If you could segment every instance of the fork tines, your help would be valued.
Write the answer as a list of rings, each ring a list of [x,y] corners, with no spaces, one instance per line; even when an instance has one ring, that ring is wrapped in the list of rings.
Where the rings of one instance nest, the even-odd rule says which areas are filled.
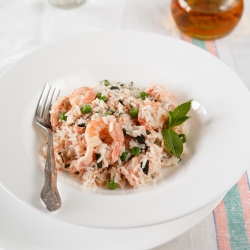
[[[59,94],[60,91],[54,86],[47,83],[45,86],[41,95],[37,106],[36,115],[44,120],[44,122],[48,123],[50,118],[50,116],[49,111],[51,107],[52,101],[56,99]]]

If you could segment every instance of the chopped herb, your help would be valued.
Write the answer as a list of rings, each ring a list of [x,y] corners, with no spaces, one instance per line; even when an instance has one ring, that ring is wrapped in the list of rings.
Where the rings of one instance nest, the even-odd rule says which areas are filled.
[[[146,129],[146,133],[147,135],[151,134],[151,132],[147,130]]]
[[[128,154],[128,153],[124,151],[121,155],[120,157],[121,161],[125,161]]]
[[[98,161],[98,160],[101,156],[101,154],[95,154],[96,158],[96,161]],[[100,168],[102,168],[102,162],[98,162],[100,163],[97,163],[97,167]]]
[[[138,136],[136,138],[139,143],[144,144],[145,144],[145,137],[142,135]]]
[[[124,129],[122,129],[123,131],[124,136],[128,135],[127,134],[126,132],[128,132]]]
[[[135,107],[131,108],[130,113],[131,116],[133,117],[137,117],[138,115],[138,111],[139,113],[138,108],[133,108]]]
[[[149,170],[149,162],[148,159],[143,169],[143,173],[147,175]],[[141,169],[142,167],[142,162],[141,164]]]
[[[79,127],[83,127],[87,126],[83,123],[79,124],[76,125]]]
[[[113,90],[118,89],[119,91],[119,87],[115,86],[113,86],[109,89]]]
[[[109,189],[113,190],[117,188],[117,183],[116,183],[112,180],[108,180],[106,181],[106,185]]]
[[[104,112],[102,116],[107,116],[112,115],[112,112],[110,111],[106,111],[108,112]]]
[[[130,88],[133,86],[133,82],[132,81],[129,85],[129,89]]]
[[[179,158],[177,159],[179,159],[178,163],[183,159]]]
[[[131,150],[132,155],[137,156],[140,154],[140,148],[136,147],[133,147]]]
[[[101,98],[101,93],[97,93],[96,97],[99,99]]]
[[[65,116],[66,112],[62,112],[59,117],[60,120],[65,120],[66,121],[67,120],[67,116],[66,115]]]
[[[144,100],[148,97],[148,93],[144,92],[140,92],[139,95],[139,99],[140,97],[143,101]]]
[[[92,109],[90,105],[83,105],[83,107],[82,105],[80,109],[82,113],[86,114],[90,113]]]
[[[120,99],[117,101],[122,104],[124,106],[125,106],[122,100]]]
[[[183,144],[184,143],[186,142],[186,135],[184,134],[179,134],[179,137]]]

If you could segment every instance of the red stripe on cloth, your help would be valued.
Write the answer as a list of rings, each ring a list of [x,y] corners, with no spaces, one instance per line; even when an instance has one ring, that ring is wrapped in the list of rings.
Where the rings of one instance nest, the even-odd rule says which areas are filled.
[[[228,229],[227,218],[224,201],[222,200],[219,204],[214,210],[215,222],[216,220],[217,237],[218,249],[223,250],[229,250],[231,249],[229,235]]]
[[[206,47],[209,52],[217,57],[218,57],[218,54],[216,49],[215,42],[213,41],[205,41],[205,43]]]
[[[192,43],[192,38],[188,36],[183,33],[181,35],[181,39],[187,42]]]
[[[250,243],[250,192],[248,186],[247,178],[246,173],[245,173],[238,183],[238,186],[241,199],[242,209],[243,214],[245,223],[246,232],[248,239],[249,245]]]

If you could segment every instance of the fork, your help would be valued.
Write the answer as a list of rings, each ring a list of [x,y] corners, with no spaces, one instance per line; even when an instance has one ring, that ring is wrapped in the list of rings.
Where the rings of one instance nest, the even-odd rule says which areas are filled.
[[[50,121],[50,116],[49,109],[50,111],[52,101],[56,99],[60,91],[55,87],[51,86],[47,83],[44,88],[39,100],[36,111],[36,123],[42,127],[47,131],[48,135],[48,147],[46,160],[44,172],[45,172],[45,183],[43,188],[41,192],[41,197],[42,201],[46,207],[50,211],[54,211],[58,210],[61,206],[61,199],[57,187],[57,173],[53,145],[53,134],[52,127]]]

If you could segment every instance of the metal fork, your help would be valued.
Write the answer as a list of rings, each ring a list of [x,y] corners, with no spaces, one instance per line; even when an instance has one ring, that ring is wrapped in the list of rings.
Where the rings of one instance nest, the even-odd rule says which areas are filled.
[[[44,88],[39,100],[36,111],[36,123],[42,127],[47,131],[48,135],[48,147],[46,160],[44,172],[45,172],[45,184],[41,192],[41,197],[42,201],[46,207],[49,211],[53,211],[58,210],[61,206],[61,199],[57,189],[57,173],[53,145],[53,136],[52,127],[50,121],[50,116],[49,109],[50,111],[52,101],[56,99],[59,94],[59,90],[55,87],[51,86],[47,83]]]

